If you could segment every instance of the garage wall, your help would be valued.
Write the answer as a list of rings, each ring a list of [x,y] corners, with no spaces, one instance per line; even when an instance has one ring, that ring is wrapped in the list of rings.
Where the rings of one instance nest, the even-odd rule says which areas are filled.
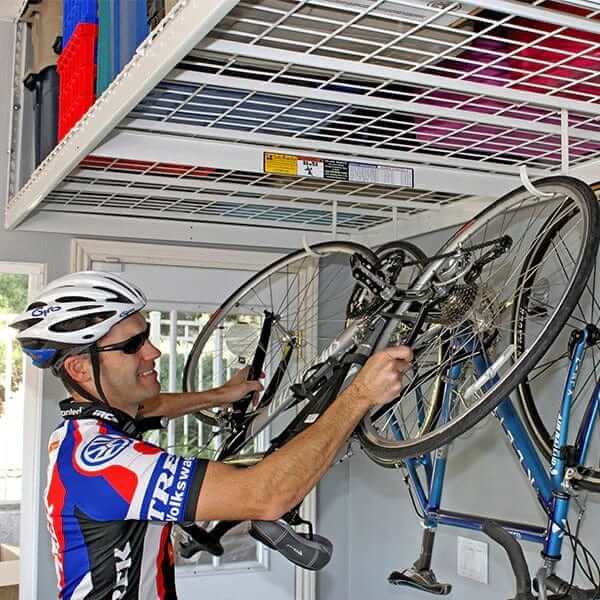
[[[399,473],[382,469],[371,463],[358,451],[350,461],[334,466],[321,484],[318,503],[319,517],[318,531],[330,537],[335,543],[335,553],[329,567],[318,576],[318,597],[322,600],[361,600],[365,598],[420,598],[420,593],[392,588],[386,581],[389,571],[409,567],[418,555],[422,530],[414,514]],[[543,523],[543,519],[523,476],[494,420],[489,418],[468,438],[459,439],[451,448],[444,505],[450,508],[497,515],[507,518]],[[438,530],[433,565],[439,579],[454,584],[453,597],[466,600],[503,599],[515,594],[507,559],[496,545],[490,545],[489,586],[484,586],[459,577],[456,573],[456,535],[485,539],[477,534],[447,528]],[[2,227],[0,231],[0,260],[43,262],[47,264],[49,280],[66,273],[69,265],[70,237],[50,234],[8,232]],[[4,204],[7,194],[7,153],[10,76],[5,60],[0,68],[0,204]],[[39,577],[39,600],[55,598],[55,577],[49,554],[43,551],[49,544],[41,509]],[[61,386],[50,375],[44,382],[45,399],[42,437],[46,439],[58,418],[56,407],[63,394]],[[0,21],[0,56],[11,56],[12,25]],[[586,518],[587,529],[592,532],[600,522],[597,502],[592,496]],[[448,234],[437,234],[414,240],[427,251],[434,251]],[[533,570],[539,565],[538,548],[527,544],[525,548]],[[40,459],[45,481],[47,457],[44,451]],[[591,548],[597,550],[600,544],[587,535]]]

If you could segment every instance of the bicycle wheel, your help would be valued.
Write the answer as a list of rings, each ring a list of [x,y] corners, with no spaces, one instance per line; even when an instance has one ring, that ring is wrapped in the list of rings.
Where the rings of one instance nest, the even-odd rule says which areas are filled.
[[[597,292],[600,278],[597,258],[584,290],[561,332],[556,338],[543,360],[530,371],[518,388],[518,404],[526,425],[540,452],[550,462],[552,451],[554,429],[561,404],[563,391],[568,375],[570,341],[572,333],[585,327],[600,327],[600,296]],[[531,287],[535,292],[520,297],[514,308],[514,336],[517,352],[520,352],[525,340],[536,332],[545,313],[544,300],[552,286],[553,278],[564,273],[549,273],[544,265],[538,268],[539,256],[532,252],[526,264],[535,277]],[[586,352],[585,360],[580,364],[578,382],[572,402],[570,430],[573,438],[570,443],[575,444],[576,429],[582,421],[589,401],[600,376],[600,350],[595,342]],[[585,466],[589,471],[584,478],[586,488],[600,492],[600,434],[592,436]],[[558,233],[550,228],[540,242],[542,249],[555,242]],[[593,187],[598,195],[600,184]]]
[[[262,413],[255,419],[249,437],[255,437],[268,425],[274,426],[273,435],[284,427],[296,412],[296,408],[288,411],[289,388],[318,361],[321,349],[345,327],[344,310],[354,287],[350,263],[355,255],[360,255],[372,265],[377,265],[377,257],[369,248],[350,242],[328,242],[312,246],[309,250],[301,249],[272,263],[250,279],[229,297],[211,317],[195,341],[184,368],[184,390],[194,391],[220,385],[228,380],[232,372],[249,364],[255,356],[267,318],[271,319],[269,340],[262,369],[267,374],[263,380],[264,390],[258,404],[247,408]],[[219,446],[229,436],[231,409],[207,409],[196,413],[198,419],[213,427],[215,435],[222,437],[214,444],[215,457]],[[288,412],[290,417],[274,421],[276,414]]]
[[[385,466],[392,466],[408,456],[417,455],[444,445],[472,427],[508,396],[538,362],[561,330],[584,288],[598,248],[598,207],[593,193],[587,185],[570,177],[551,177],[535,182],[539,192],[552,194],[549,198],[541,199],[521,187],[499,199],[461,228],[444,246],[413,287],[417,291],[432,288],[439,297],[433,311],[428,313],[421,333],[414,342],[415,357],[403,391],[395,403],[371,411],[360,424],[358,434],[364,449],[373,460]],[[571,247],[552,245],[546,249],[541,263],[559,267],[562,263],[571,265],[567,276],[553,287],[547,301],[546,321],[525,341],[517,354],[512,333],[512,306],[524,295],[531,293],[531,273],[522,272],[530,253],[539,247],[546,230],[558,223]],[[428,413],[432,387],[441,379],[448,394],[447,412],[438,409],[435,418],[425,428],[423,415]],[[410,313],[410,306],[406,303],[397,308],[401,320]],[[387,344],[393,324],[389,325],[380,340],[379,347]]]

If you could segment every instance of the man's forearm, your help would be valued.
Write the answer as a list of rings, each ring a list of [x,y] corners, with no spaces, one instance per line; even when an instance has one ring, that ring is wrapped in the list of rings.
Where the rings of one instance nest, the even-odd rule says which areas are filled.
[[[354,390],[350,388],[340,396],[316,422],[277,451],[266,458],[253,468],[264,473],[269,482],[268,486],[273,494],[281,499],[283,512],[286,512],[298,504],[316,484],[330,466],[340,448],[349,437],[366,412],[368,406],[366,400]]]
[[[196,412],[200,410],[220,406],[223,402],[223,394],[220,388],[199,392],[177,393],[162,393],[155,397],[145,402],[139,407],[138,416],[143,417],[153,417],[158,416],[163,417],[173,418]]]

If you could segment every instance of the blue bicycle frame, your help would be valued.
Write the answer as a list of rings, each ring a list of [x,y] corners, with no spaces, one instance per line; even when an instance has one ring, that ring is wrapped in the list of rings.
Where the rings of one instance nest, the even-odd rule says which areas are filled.
[[[568,375],[564,389],[560,412],[557,416],[550,469],[546,469],[510,398],[503,400],[494,412],[510,442],[548,520],[545,527],[522,523],[493,519],[496,523],[517,538],[543,545],[543,556],[552,561],[560,558],[566,520],[569,509],[570,495],[563,485],[567,466],[567,450],[571,408],[579,372],[588,344],[588,331],[584,329],[578,332],[576,343],[571,353]],[[424,516],[424,526],[434,530],[439,524],[480,531],[489,517],[443,510],[441,504],[448,449],[444,447],[430,454],[406,460],[405,465],[415,494]],[[574,459],[577,464],[585,464],[593,427],[598,416],[600,399],[600,382],[598,382],[590,399],[577,436],[574,448]],[[461,371],[460,364],[449,368],[440,414],[441,425],[448,421]],[[473,360],[476,373],[480,376],[488,369],[489,363],[482,353],[476,353]],[[420,468],[425,472],[426,488],[419,473]],[[401,437],[399,427],[395,426],[394,431],[396,436]],[[493,379],[488,385],[495,385]]]

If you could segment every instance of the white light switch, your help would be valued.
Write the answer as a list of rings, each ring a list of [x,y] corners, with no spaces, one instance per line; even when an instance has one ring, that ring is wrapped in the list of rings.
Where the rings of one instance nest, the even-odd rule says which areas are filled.
[[[488,584],[488,544],[484,542],[458,536],[457,539],[457,573],[462,576],[484,584]]]

